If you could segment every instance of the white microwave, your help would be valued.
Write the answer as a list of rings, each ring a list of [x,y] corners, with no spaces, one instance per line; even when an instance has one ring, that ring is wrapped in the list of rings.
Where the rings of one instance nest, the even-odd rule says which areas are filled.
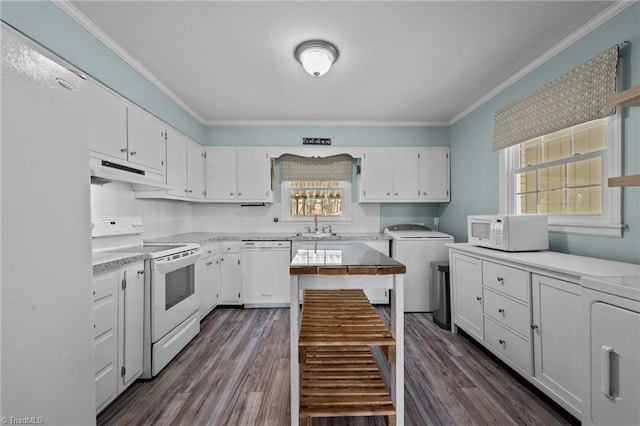
[[[514,252],[544,250],[548,250],[548,227],[547,216],[543,215],[473,215],[468,217],[468,242],[472,245]]]

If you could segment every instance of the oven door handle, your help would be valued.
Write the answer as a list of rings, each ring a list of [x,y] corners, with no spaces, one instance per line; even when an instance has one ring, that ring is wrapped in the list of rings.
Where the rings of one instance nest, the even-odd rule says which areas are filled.
[[[152,260],[151,265],[151,269],[156,271],[165,272],[169,272],[194,264],[200,257],[202,251],[199,250],[193,254],[175,259],[171,259],[171,256],[165,258],[161,258]]]

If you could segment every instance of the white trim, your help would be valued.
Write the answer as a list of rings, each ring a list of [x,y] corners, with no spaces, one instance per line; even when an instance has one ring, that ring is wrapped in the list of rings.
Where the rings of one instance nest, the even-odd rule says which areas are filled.
[[[52,0],[53,3],[98,40],[122,59],[129,65],[163,93],[177,104],[201,124],[205,125],[204,119],[178,96],[165,85],[152,73],[140,63],[123,48],[106,34],[87,17],[67,0]]]
[[[536,69],[573,44],[636,2],[625,0],[618,0],[614,4],[586,23],[564,39],[508,78],[475,102],[470,106],[452,118],[448,123],[450,125],[454,124],[496,96],[501,92]]]
[[[585,225],[563,224],[548,224],[548,231],[552,233],[572,234],[604,237],[621,238],[623,233],[624,225]]]

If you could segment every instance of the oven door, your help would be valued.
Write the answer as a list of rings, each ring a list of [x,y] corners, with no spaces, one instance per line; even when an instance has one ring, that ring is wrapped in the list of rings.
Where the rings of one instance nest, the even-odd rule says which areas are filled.
[[[187,256],[172,260],[168,257],[151,260],[151,332],[152,342],[155,343],[197,311],[200,305],[200,295],[196,292],[195,279],[195,263],[201,254],[198,250],[197,254]]]

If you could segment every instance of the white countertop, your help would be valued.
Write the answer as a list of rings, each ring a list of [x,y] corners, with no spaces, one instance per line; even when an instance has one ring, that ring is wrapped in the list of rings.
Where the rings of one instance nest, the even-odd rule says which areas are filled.
[[[176,234],[163,237],[144,240],[145,243],[197,243],[203,245],[211,242],[222,241],[244,241],[248,240],[267,241],[350,241],[373,240],[389,240],[390,237],[380,233],[339,233],[335,235],[319,237],[308,235],[295,235],[295,233],[263,233],[257,232],[253,233],[249,232],[243,233],[194,232],[192,233]]]

